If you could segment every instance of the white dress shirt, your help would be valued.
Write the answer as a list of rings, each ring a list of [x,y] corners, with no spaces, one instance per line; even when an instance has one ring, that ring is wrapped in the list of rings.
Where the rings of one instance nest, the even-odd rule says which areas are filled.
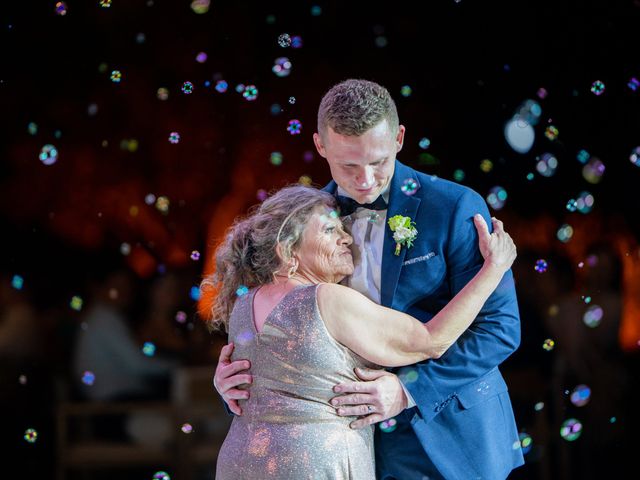
[[[354,239],[351,247],[354,263],[354,273],[350,276],[345,278],[341,283],[358,291],[376,303],[381,304],[381,266],[382,262],[387,210],[371,210],[363,208],[359,208],[350,215],[341,218],[343,223]],[[408,400],[407,409],[417,405],[406,388],[401,384]],[[381,193],[383,199],[389,204],[389,190],[388,188]],[[342,188],[338,186],[337,194],[351,198]]]

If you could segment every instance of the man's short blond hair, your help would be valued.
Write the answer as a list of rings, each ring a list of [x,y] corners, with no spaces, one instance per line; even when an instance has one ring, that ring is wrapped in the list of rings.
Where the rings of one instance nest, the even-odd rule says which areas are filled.
[[[394,135],[398,132],[399,120],[396,105],[386,88],[374,82],[360,79],[348,79],[332,87],[321,100],[318,112],[318,133],[324,137],[328,126],[337,133],[346,136],[360,136],[373,127],[379,124],[383,119],[387,120],[390,129]]]

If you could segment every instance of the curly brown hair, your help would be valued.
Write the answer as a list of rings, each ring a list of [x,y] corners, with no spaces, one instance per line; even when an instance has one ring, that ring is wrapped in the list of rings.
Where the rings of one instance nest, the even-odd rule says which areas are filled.
[[[216,293],[208,323],[211,330],[224,329],[228,332],[228,321],[237,297],[248,289],[272,282],[275,274],[287,264],[295,249],[299,247],[304,230],[315,209],[320,206],[336,209],[335,196],[316,188],[298,185],[282,188],[251,211],[247,217],[238,219],[227,231],[224,240],[215,251],[216,271],[201,281],[201,289],[214,288]]]

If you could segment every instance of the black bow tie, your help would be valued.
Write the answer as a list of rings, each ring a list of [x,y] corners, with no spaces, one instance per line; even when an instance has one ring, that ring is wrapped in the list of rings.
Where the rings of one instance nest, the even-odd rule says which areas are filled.
[[[387,203],[381,195],[375,201],[371,203],[361,204],[357,202],[353,199],[345,196],[340,195],[336,195],[337,202],[340,209],[340,216],[346,216],[351,214],[356,211],[357,208],[363,208],[373,210],[384,210],[388,208]]]

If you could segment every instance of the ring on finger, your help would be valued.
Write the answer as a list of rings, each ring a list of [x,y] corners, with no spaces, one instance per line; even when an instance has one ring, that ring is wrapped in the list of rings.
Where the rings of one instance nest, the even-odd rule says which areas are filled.
[[[367,405],[367,408],[368,412],[373,412],[374,408],[372,405]]]

